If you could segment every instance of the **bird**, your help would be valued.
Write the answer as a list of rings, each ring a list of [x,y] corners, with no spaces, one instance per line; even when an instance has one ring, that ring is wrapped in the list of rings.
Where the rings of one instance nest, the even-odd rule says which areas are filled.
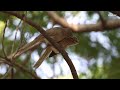
[[[71,30],[67,28],[58,28],[60,29],[56,28],[55,27],[56,32],[55,30],[53,35],[53,32],[50,37],[53,36],[52,39],[54,39],[54,41],[58,43],[63,49],[65,49],[70,46],[73,45],[77,44],[78,43],[78,39],[74,36],[73,35]],[[51,57],[57,54],[59,54],[59,51],[53,47],[49,42],[48,44],[45,51],[41,57],[39,59],[34,66],[35,70],[36,69],[40,66],[43,61],[49,57]],[[57,31],[58,30],[60,31]]]
[[[18,53],[13,54],[14,56],[15,57],[16,57],[22,54],[23,53],[24,53],[31,50],[32,51],[38,47],[42,42],[45,42],[47,47],[46,47],[44,52],[39,59],[35,64],[34,66],[33,66],[36,70],[46,58],[51,57],[57,54],[59,54],[59,51],[53,46],[52,45],[41,33],[39,36],[34,39],[34,40],[27,44],[26,44],[20,48],[17,52]],[[57,27],[53,27],[55,28],[51,28],[47,30],[46,31],[46,32],[50,37],[51,38],[57,43],[64,49],[65,49],[69,46],[74,45],[78,43],[78,39],[73,35],[72,30],[68,29],[70,28]]]

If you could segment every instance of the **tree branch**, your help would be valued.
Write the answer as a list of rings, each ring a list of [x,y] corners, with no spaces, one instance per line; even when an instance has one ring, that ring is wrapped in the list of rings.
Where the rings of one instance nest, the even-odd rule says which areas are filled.
[[[13,62],[15,63],[12,63],[13,65],[19,68],[19,69],[24,71],[28,73],[36,79],[40,79],[41,78],[37,76],[33,73],[25,68],[21,65],[17,63]]]
[[[56,12],[52,11],[47,11],[48,16],[52,18],[50,19],[53,19],[55,22],[64,27],[67,27],[71,29],[75,32],[83,32],[98,31],[102,31],[100,30],[105,31],[101,28],[103,27],[101,22],[99,22],[95,24],[88,24],[80,25],[72,24],[68,24],[68,22],[63,18],[58,15],[57,14]],[[118,19],[114,20],[106,20],[104,27],[105,30],[111,30],[117,28],[119,28],[120,26],[120,20]]]
[[[10,60],[7,60],[2,57],[0,58],[3,60],[0,60],[5,62],[2,62],[11,66],[14,66],[23,71],[26,72],[36,79],[40,79],[41,78],[37,76],[33,73],[25,68],[21,65],[15,62],[11,62]],[[11,69],[10,68],[10,70],[11,70]]]
[[[6,19],[5,26],[3,32],[2,45],[2,50],[5,57],[6,59],[7,57],[7,56],[4,49],[4,40],[5,30],[7,26],[7,21]]]
[[[99,20],[100,18],[102,25],[103,30],[104,29],[106,22],[106,21],[103,17],[100,11],[95,11],[98,13],[99,17]]]
[[[114,14],[115,14],[120,17],[120,11],[109,11]]]
[[[78,79],[78,76],[74,66],[71,60],[68,56],[66,52],[63,48],[60,48],[62,47],[51,38],[49,37],[47,33],[42,29],[44,28],[41,28],[41,26],[37,24],[30,20],[29,20],[25,17],[24,16],[24,21],[38,30],[50,43],[60,52],[66,61],[69,66],[72,73],[74,79]],[[22,14],[21,16],[19,13],[18,13],[14,11],[3,11],[4,13],[8,13],[8,14],[16,16],[18,18],[22,19],[23,20]]]

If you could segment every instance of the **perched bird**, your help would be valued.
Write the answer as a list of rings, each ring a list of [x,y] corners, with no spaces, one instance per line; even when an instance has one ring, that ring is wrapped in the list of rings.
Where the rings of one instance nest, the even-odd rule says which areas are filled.
[[[51,28],[49,32],[51,32],[51,35],[49,34],[52,39],[56,42],[64,49],[68,47],[69,46],[77,44],[78,42],[77,38],[74,36],[73,37],[72,31],[67,28],[60,28],[56,27],[58,28],[54,28],[54,31],[51,31]],[[39,67],[44,60],[48,57],[51,57],[59,53],[60,52],[56,49],[48,42],[47,46],[45,51],[38,61],[36,63],[34,66],[35,69]]]
[[[53,46],[52,45],[43,35],[39,35],[39,36],[29,43],[23,46],[19,49],[17,53],[13,54],[14,56],[15,57],[16,57],[22,54],[23,53],[28,52],[26,51],[32,50],[32,51],[37,48],[40,44],[40,43],[45,42],[47,46],[44,53],[43,54],[40,58],[36,63],[34,66],[34,68],[38,68],[41,64],[47,57],[51,57],[59,53],[57,49],[53,48],[55,47]],[[74,36],[73,36],[72,32],[73,31],[68,28],[56,27],[54,28],[53,28],[46,30],[46,33],[57,43],[64,49],[71,45],[77,44],[78,42],[77,38]]]

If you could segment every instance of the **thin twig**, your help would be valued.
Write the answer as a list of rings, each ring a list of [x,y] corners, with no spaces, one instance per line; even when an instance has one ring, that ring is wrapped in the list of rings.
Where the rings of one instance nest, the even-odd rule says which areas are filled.
[[[22,36],[23,36],[23,30],[21,29],[21,33],[20,34],[22,35],[20,37],[21,39],[20,39],[20,42],[17,50],[17,49],[15,54],[17,53],[22,44]],[[24,19],[24,16],[26,16],[27,15],[27,11],[26,11],[25,15],[23,15],[23,19]],[[22,19],[20,23],[22,23],[23,25],[22,26],[24,27],[24,22],[22,23]],[[13,56],[14,57],[15,55]],[[19,25],[19,24],[18,25]]]
[[[20,25],[22,21],[21,19],[19,23],[16,27],[16,31],[14,41],[12,47],[11,54],[12,54],[14,50],[13,50],[15,46],[16,39],[18,30],[19,29],[19,25]],[[14,57],[14,56],[13,55],[13,57]]]
[[[71,60],[68,56],[68,55],[64,49],[62,48],[61,47],[58,43],[56,43],[53,39],[49,37],[47,33],[46,34],[45,29],[44,31],[42,27],[41,29],[41,26],[37,24],[30,20],[28,20],[25,16],[24,19],[25,17],[25,22],[26,22],[30,25],[37,29],[50,43],[60,52],[66,61],[69,66],[74,79],[78,79],[78,76],[75,68]],[[13,11],[4,11],[2,12],[7,13],[15,16],[21,19],[23,19],[22,15],[20,15],[20,14]]]
[[[40,79],[41,78],[37,76],[33,73],[25,68],[21,65],[15,62],[10,62],[10,60],[5,60],[7,59],[2,58],[2,61],[5,61],[3,62],[11,66],[15,66],[16,67],[22,71],[24,72],[22,73],[26,72],[30,75],[36,79]]]
[[[15,62],[11,62],[10,60],[5,60],[9,58],[5,58],[1,56],[0,55],[1,60],[0,61],[3,61],[3,63],[8,64],[10,66],[14,66],[21,70],[21,71],[26,72],[30,75],[36,79],[42,79],[30,71],[25,68],[21,65]]]
[[[7,58],[7,56],[4,49],[4,38],[5,30],[7,26],[7,21],[6,19],[5,26],[3,32],[2,45],[2,50],[5,57]]]
[[[103,31],[106,25],[106,22],[102,15],[101,15],[100,11],[96,11],[98,14],[102,24],[102,29]]]
[[[26,72],[36,79],[40,79],[41,78],[37,76],[33,73],[25,68],[21,65],[15,62],[13,65],[17,67],[24,72]]]
[[[115,14],[120,17],[120,11],[109,11],[114,14]]]
[[[1,79],[6,79],[8,75],[12,68],[10,66],[8,69]]]
[[[11,54],[13,53],[15,45],[17,34],[19,27],[20,23],[21,25],[22,20],[20,20],[20,21],[16,27],[16,31],[14,41],[12,45]],[[11,67],[11,79],[15,78],[14,77],[14,69],[12,65]],[[12,59],[15,55],[16,54],[15,52],[12,58],[11,56],[11,62],[12,60]],[[14,51],[17,52],[17,51],[18,50]]]

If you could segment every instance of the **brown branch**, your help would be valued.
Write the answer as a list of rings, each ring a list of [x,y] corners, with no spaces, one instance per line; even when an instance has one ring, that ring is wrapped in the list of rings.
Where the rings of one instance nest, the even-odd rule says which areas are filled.
[[[7,21],[6,19],[5,26],[3,32],[2,45],[2,50],[5,57],[6,59],[7,57],[7,56],[4,49],[4,40],[5,30],[7,26]]]
[[[9,68],[8,69],[4,75],[2,75],[4,76],[0,78],[2,79],[6,79],[8,75],[11,70],[11,67]],[[4,63],[4,62],[3,61],[3,63]]]
[[[16,55],[22,43],[22,37],[23,33],[21,29],[20,31],[21,31],[20,35],[21,33],[21,37],[19,45],[16,51],[16,53],[14,53],[13,57]],[[17,27],[16,28],[16,35],[18,30],[18,29],[21,23],[22,23],[22,19],[21,19]],[[23,18],[24,21],[24,16],[26,16],[24,13],[22,18]],[[15,39],[16,41],[16,37],[15,35]],[[26,13],[27,15],[27,12]],[[24,22],[23,21],[23,23],[24,23]]]
[[[50,17],[51,18],[57,23],[64,27],[68,27],[74,29],[74,27],[72,27],[66,22],[68,21],[63,20],[65,19],[60,17],[60,15],[59,17],[55,11],[46,11],[47,13]]]
[[[12,49],[14,49],[17,36],[17,33],[19,29],[20,23],[21,25],[22,20],[20,20],[20,21],[16,27],[16,31],[14,41],[12,45],[12,47],[11,54],[12,54],[14,50]],[[15,56],[14,54],[13,58]],[[16,52],[18,51],[17,49]],[[15,54],[16,54],[16,53],[15,52]]]
[[[109,11],[112,13],[120,17],[120,11]]]
[[[103,30],[105,28],[106,22],[106,21],[101,14],[101,12],[100,11],[96,11],[99,16],[99,18],[101,22],[102,26],[101,30]]]
[[[25,17],[24,17],[24,21],[38,30],[50,43],[60,52],[66,61],[69,66],[72,73],[74,79],[78,79],[78,76],[74,66],[71,60],[68,56],[68,55],[65,50],[61,48],[62,47],[51,38],[49,37],[47,33],[42,29],[44,28],[41,28],[41,26],[37,24],[30,20],[29,20]],[[5,13],[9,13],[7,14],[13,15],[21,19],[23,19],[22,17],[23,16],[13,11],[2,11]]]
[[[10,66],[14,66],[21,70],[26,72],[36,79],[40,79],[40,78],[36,76],[36,75],[25,68],[21,65],[15,62],[11,62],[11,61],[7,59],[7,60],[3,57],[2,56],[0,61],[3,61],[3,63],[8,64]],[[11,69],[10,68],[10,70],[11,70]]]
[[[16,41],[17,35],[17,33],[19,29],[20,23],[21,25],[22,20],[20,20],[20,21],[16,27],[16,31],[14,41],[12,45],[11,54],[13,53]],[[14,69],[12,65],[11,67],[11,79],[15,78],[14,77]],[[12,59],[15,55],[16,54],[15,52],[12,58],[11,56],[11,62],[12,60]],[[17,51],[18,50],[14,51],[17,52]]]
[[[15,74],[11,73],[11,72],[13,68],[13,67],[14,66],[8,68],[8,69],[1,79],[6,79],[9,74],[10,74],[10,79],[14,79],[13,76]],[[4,61],[3,63],[5,63]]]
[[[25,72],[26,72],[32,76],[36,79],[40,79],[41,78],[37,76],[33,73],[25,68],[21,65],[17,63],[12,63],[13,65],[17,67],[21,70]]]
[[[101,30],[102,28],[102,24],[103,23],[99,22],[95,24],[86,24],[80,25],[72,24],[68,24],[68,22],[63,18],[58,15],[57,14],[56,12],[52,11],[47,11],[48,16],[50,16],[55,22],[64,27],[67,27],[71,29],[75,32],[84,32],[97,31],[101,31]],[[107,30],[113,30],[111,29],[119,28],[120,26],[120,20],[118,19],[114,20],[106,20],[106,24],[104,26],[104,30],[102,30],[102,31]]]
[[[11,62],[10,60],[6,60],[5,58],[1,57],[2,60],[0,60],[4,62],[2,63],[8,64],[10,66],[14,66],[23,71],[24,72],[26,72],[36,79],[40,79],[41,78],[37,76],[33,73],[25,68],[21,65],[15,62]],[[11,69],[10,68],[10,70],[11,70]]]

